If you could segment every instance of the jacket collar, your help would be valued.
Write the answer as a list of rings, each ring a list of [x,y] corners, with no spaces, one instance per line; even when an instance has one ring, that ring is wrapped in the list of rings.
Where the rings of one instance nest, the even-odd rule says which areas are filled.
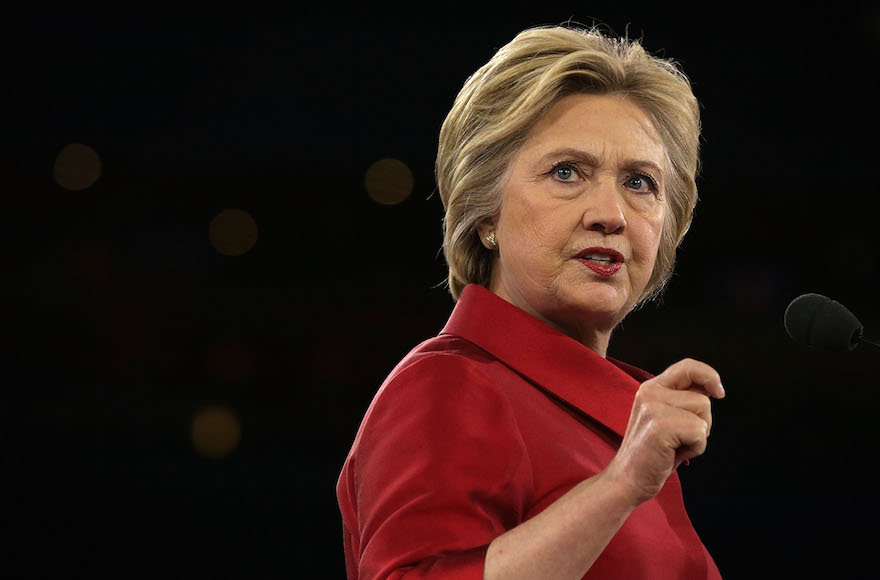
[[[441,334],[455,335],[470,341],[494,356],[506,365],[623,437],[628,421],[635,393],[641,382],[651,377],[648,373],[619,361],[604,357],[496,295],[482,286],[471,284],[464,288],[454,309]]]

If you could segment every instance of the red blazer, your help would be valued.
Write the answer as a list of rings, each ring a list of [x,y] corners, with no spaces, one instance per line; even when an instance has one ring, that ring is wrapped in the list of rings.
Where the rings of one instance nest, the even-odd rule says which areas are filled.
[[[467,285],[442,333],[416,347],[394,369],[378,391],[364,418],[336,485],[343,523],[344,549],[349,580],[416,578],[481,580],[487,547],[494,538],[536,515],[578,483],[600,472],[615,455],[624,434],[636,390],[650,375],[625,363],[605,358],[480,286]],[[584,578],[645,579],[718,579],[720,573],[691,525],[683,504],[679,479],[673,473],[658,496],[635,509]]]

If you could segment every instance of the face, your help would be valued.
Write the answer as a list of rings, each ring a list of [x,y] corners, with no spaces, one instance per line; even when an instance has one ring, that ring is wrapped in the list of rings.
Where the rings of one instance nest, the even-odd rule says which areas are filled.
[[[536,125],[512,163],[503,195],[501,212],[496,222],[480,227],[481,238],[494,228],[497,246],[490,289],[498,295],[604,355],[611,332],[637,302],[652,275],[667,207],[664,189],[669,167],[667,153],[647,116],[623,95],[577,95],[562,98]]]

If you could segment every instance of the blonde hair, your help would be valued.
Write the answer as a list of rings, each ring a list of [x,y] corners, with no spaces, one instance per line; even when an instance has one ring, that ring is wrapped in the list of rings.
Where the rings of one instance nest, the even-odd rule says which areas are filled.
[[[671,165],[666,187],[668,208],[654,269],[639,303],[659,296],[672,274],[676,250],[690,226],[697,195],[695,179],[699,168],[699,106],[687,78],[674,62],[649,55],[637,40],[609,37],[598,30],[559,26],[530,28],[520,33],[466,80],[442,126],[435,168],[438,189],[445,210],[443,250],[449,270],[448,286],[455,301],[466,284],[473,283],[489,287],[493,254],[482,245],[476,226],[498,218],[509,167],[537,121],[562,97],[580,93],[625,95],[648,116],[666,148]]]

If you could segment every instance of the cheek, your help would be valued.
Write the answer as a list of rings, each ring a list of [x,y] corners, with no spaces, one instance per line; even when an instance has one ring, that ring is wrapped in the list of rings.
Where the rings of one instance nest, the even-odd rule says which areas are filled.
[[[508,230],[505,234],[509,244],[513,244],[519,254],[528,253],[533,256],[546,252],[551,252],[558,249],[566,241],[564,220],[566,214],[563,208],[550,206],[534,196],[523,195],[507,206],[507,212],[501,212]]]
[[[651,215],[644,215],[640,221],[640,226],[633,237],[634,249],[642,253],[642,262],[654,262],[661,243],[664,224],[665,212],[663,207],[659,211],[655,212]]]
[[[502,256],[507,253],[506,267],[520,276],[532,277],[538,275],[540,271],[540,257],[544,249],[544,241],[541,237],[542,230],[540,220],[525,212],[507,221],[508,228],[504,233],[504,246],[502,250]]]
[[[502,217],[499,229],[503,230],[504,247],[501,251],[503,257],[502,264],[505,269],[522,283],[534,284],[543,287],[549,286],[552,280],[558,275],[562,265],[562,252],[571,235],[570,212],[561,207],[552,207],[540,201],[518,199],[516,204],[509,204],[507,208],[502,210]]]

